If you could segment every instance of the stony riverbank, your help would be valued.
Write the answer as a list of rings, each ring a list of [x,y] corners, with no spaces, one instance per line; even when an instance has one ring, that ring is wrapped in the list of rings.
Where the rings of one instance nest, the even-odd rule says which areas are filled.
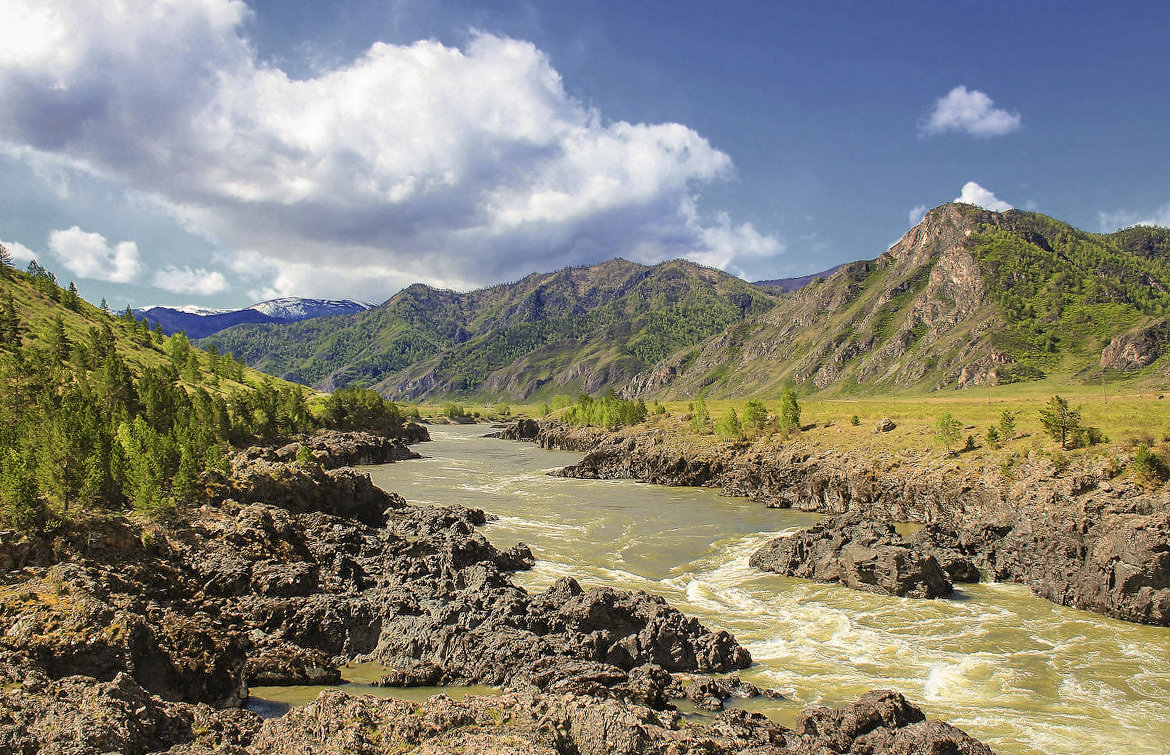
[[[94,520],[42,540],[0,532],[0,623],[0,751],[17,753],[212,752],[230,753],[448,751],[454,747],[505,752],[741,752],[813,752],[829,743],[838,752],[900,752],[942,747],[961,752],[990,752],[957,730],[923,719],[922,713],[893,693],[869,695],[847,710],[809,710],[796,730],[783,729],[761,717],[728,710],[708,726],[691,726],[668,708],[670,700],[686,695],[712,709],[727,695],[758,692],[749,686],[708,676],[745,668],[752,658],[728,633],[707,628],[651,595],[604,588],[584,589],[567,577],[537,595],[514,586],[508,573],[532,566],[532,555],[523,543],[500,551],[476,530],[488,517],[476,508],[414,506],[371,485],[368,476],[349,468],[326,469],[342,452],[318,453],[322,448],[366,447],[365,439],[337,437],[304,439],[316,461],[295,461],[301,449],[249,449],[232,459],[232,474],[210,485],[207,504],[183,508],[171,521]],[[392,669],[382,684],[423,685],[475,682],[508,687],[512,694],[455,703],[438,697],[423,705],[325,692],[315,703],[268,722],[239,708],[250,684],[319,684],[339,681],[342,663],[376,661]]]
[[[860,448],[823,449],[800,440],[720,443],[711,437],[700,445],[663,425],[610,432],[543,421],[535,428],[518,428],[510,434],[534,440],[544,447],[586,453],[584,460],[559,472],[563,477],[633,479],[660,484],[713,487],[728,495],[746,496],[772,507],[791,507],[837,515],[846,513],[878,522],[916,522],[930,525],[922,550],[972,562],[986,579],[1020,582],[1050,601],[1130,621],[1170,626],[1170,496],[1165,491],[1147,492],[1128,479],[1118,459],[1085,457],[1063,469],[1051,456],[1029,452],[1009,468],[966,468],[957,463],[924,463],[922,459],[880,456]]]

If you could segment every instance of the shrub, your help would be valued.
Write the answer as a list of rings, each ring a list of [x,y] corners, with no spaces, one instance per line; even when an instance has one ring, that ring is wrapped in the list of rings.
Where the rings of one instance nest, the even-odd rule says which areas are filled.
[[[989,447],[994,448],[998,448],[1000,441],[1000,436],[996,426],[993,424],[988,427],[985,434],[985,439]]]
[[[1016,429],[1014,413],[1007,409],[1004,409],[1000,416],[999,428],[1005,441],[1010,440],[1015,437]]]
[[[713,429],[716,435],[725,440],[731,440],[738,439],[742,434],[743,429],[739,418],[734,408],[735,407],[731,407],[721,420],[715,424]]]
[[[742,424],[743,428],[756,434],[762,433],[767,423],[768,413],[763,403],[757,400],[750,400],[745,403],[742,419]]]
[[[1146,487],[1152,488],[1160,486],[1167,478],[1169,471],[1165,461],[1155,452],[1143,443],[1137,447],[1131,466],[1135,479],[1138,483]]]
[[[855,427],[860,425],[860,420],[859,416],[855,414],[850,417],[849,421],[850,425]]]

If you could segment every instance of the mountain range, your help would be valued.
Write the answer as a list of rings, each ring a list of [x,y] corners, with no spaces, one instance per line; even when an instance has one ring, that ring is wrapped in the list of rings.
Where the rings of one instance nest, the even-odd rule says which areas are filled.
[[[812,276],[805,285],[776,280],[753,285],[725,273],[678,259],[650,267],[618,259],[592,266],[531,275],[520,281],[461,294],[415,284],[378,306],[352,315],[291,323],[238,325],[203,340],[263,371],[327,390],[364,384],[396,399],[455,397],[520,400],[614,388],[629,395],[680,397],[706,392],[713,396],[770,395],[786,385],[833,395],[888,391],[896,387],[955,388],[1064,376],[1074,380],[1099,379],[1103,371],[1165,375],[1170,365],[1170,230],[1140,226],[1110,234],[1091,234],[1036,212],[996,212],[954,203],[935,208],[897,243],[879,255]]]
[[[247,323],[251,324],[293,322],[320,317],[352,314],[370,309],[374,305],[349,299],[334,300],[285,297],[258,303],[242,309],[212,309],[197,307],[181,307],[151,306],[133,310],[136,318],[145,319],[153,327],[157,322],[168,335],[183,331],[191,338],[202,338],[236,325]]]

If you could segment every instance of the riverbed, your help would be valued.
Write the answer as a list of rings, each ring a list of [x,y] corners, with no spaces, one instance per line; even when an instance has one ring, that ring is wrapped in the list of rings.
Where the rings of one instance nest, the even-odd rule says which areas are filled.
[[[416,503],[477,506],[497,516],[484,533],[501,550],[522,539],[539,559],[534,571],[515,574],[515,581],[531,591],[542,590],[562,576],[574,576],[584,587],[603,585],[654,592],[711,627],[730,630],[751,652],[756,665],[740,674],[746,680],[784,692],[785,700],[752,700],[743,704],[789,726],[803,706],[846,704],[871,688],[896,688],[934,717],[946,719],[1003,753],[1170,753],[1170,629],[1131,624],[1051,604],[1012,584],[961,585],[952,599],[928,601],[886,597],[764,573],[747,566],[749,554],[771,537],[810,525],[816,514],[766,508],[745,499],[722,497],[710,490],[657,486],[628,481],[573,480],[547,476],[547,471],[579,461],[581,454],[545,451],[532,444],[482,438],[484,426],[432,426],[432,442],[415,446],[426,458],[368,468],[375,483]],[[349,691],[367,692],[363,672],[355,672]],[[257,698],[286,699],[289,692],[256,689]],[[316,690],[305,688],[299,696],[310,700]]]

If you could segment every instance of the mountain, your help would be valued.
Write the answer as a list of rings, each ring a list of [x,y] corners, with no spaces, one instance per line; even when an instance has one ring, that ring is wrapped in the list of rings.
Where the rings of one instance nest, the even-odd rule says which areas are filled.
[[[679,260],[649,267],[617,258],[598,265],[530,275],[520,281],[461,294],[414,284],[376,308],[346,317],[311,320],[288,324],[240,325],[201,341],[266,372],[326,389],[368,384],[389,397],[411,399],[434,396],[506,396],[516,400],[557,393],[588,392],[625,384],[654,363],[772,308],[776,298],[727,273]]]
[[[1101,375],[1101,369],[1166,369],[1165,349],[1170,337],[1170,229],[1135,228],[1104,235],[1085,232],[1041,214],[1011,210],[999,214],[959,203],[935,208],[896,244],[873,260],[849,263],[828,277],[803,287],[767,312],[662,361],[624,387],[629,394],[687,396],[705,390],[715,395],[770,395],[787,383],[832,394],[888,391],[895,387],[955,388],[1036,379],[1053,373],[1086,380]]]
[[[793,292],[818,279],[827,278],[845,266],[842,264],[821,272],[797,277],[756,281],[752,285],[777,292]]]
[[[366,384],[391,397],[412,399],[454,396],[522,400],[554,394],[615,388],[631,395],[683,397],[705,391],[714,396],[774,395],[786,384],[835,396],[900,388],[955,388],[1038,379],[1051,374],[1081,381],[1099,379],[1103,368],[1111,372],[1170,374],[1170,229],[1137,227],[1110,234],[1093,234],[1041,214],[1019,211],[993,212],[960,203],[934,208],[897,243],[873,259],[849,263],[810,279],[803,287],[791,278],[763,287],[681,260],[648,267],[621,260],[527,277],[520,281],[462,294],[414,284],[380,306],[354,315],[284,324],[241,325],[204,340],[266,372],[324,389]]]
[[[262,302],[240,310],[153,306],[134,310],[136,316],[147,320],[152,326],[158,323],[168,335],[181,331],[193,338],[206,337],[232,326],[247,323],[255,324],[264,323],[292,322],[321,317],[352,314],[370,309],[373,305],[349,299],[331,300],[290,297]]]

